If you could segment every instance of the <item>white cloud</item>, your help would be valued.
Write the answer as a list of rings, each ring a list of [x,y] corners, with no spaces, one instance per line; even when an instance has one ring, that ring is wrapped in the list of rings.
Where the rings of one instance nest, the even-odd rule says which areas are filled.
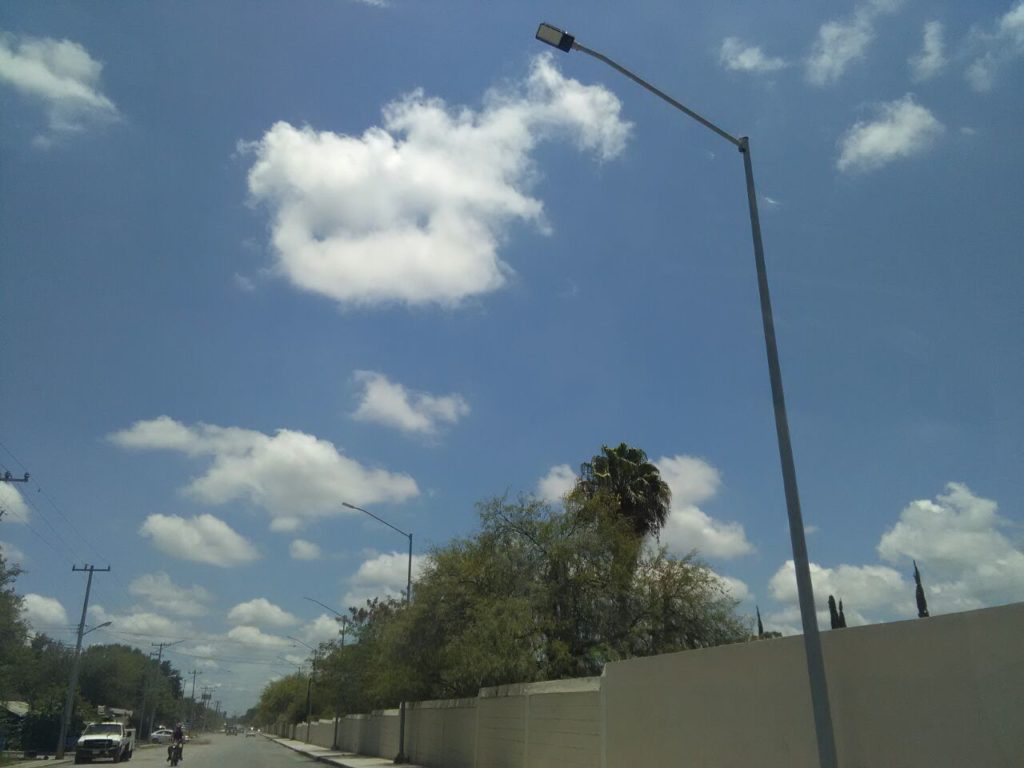
[[[973,52],[973,57],[966,71],[967,80],[975,90],[982,92],[992,90],[998,71],[1024,55],[1024,0],[1021,0],[999,19],[991,30],[974,30],[968,45]]]
[[[924,26],[922,48],[920,52],[908,60],[911,70],[912,78],[916,81],[922,81],[932,78],[942,70],[947,64],[944,48],[944,29],[942,23],[938,21],[929,21]]]
[[[297,624],[299,620],[294,616],[266,599],[261,597],[234,606],[227,615],[228,622],[237,625],[249,625],[267,627],[285,627]]]
[[[166,416],[137,422],[133,426],[109,436],[114,443],[124,448],[174,450],[191,457],[212,457],[212,462],[206,473],[192,481],[185,490],[190,496],[209,504],[222,504],[241,499],[259,506],[270,514],[272,530],[290,531],[318,518],[347,514],[341,503],[346,500],[359,504],[404,501],[419,494],[416,482],[408,475],[368,468],[341,453],[332,443],[298,431],[282,429],[271,435],[252,430],[204,424],[186,426]]]
[[[827,21],[820,28],[811,53],[806,62],[806,77],[812,84],[822,86],[833,84],[841,78],[850,64],[864,57],[866,50],[875,38],[875,23],[879,16],[896,12],[903,4],[903,0],[870,0],[857,6],[849,19]]]
[[[882,104],[878,108],[878,118],[870,122],[858,122],[851,127],[839,142],[840,154],[836,167],[841,171],[865,171],[877,169],[895,160],[921,153],[930,147],[944,132],[944,127],[928,109],[916,103],[909,93],[902,99]]]
[[[887,562],[906,564],[915,559],[922,570],[930,611],[941,612],[969,609],[1019,600],[1024,593],[1024,554],[1001,530],[1009,524],[999,516],[996,502],[976,496],[964,483],[949,483],[946,493],[933,500],[916,500],[903,509],[897,524],[883,535],[878,546],[879,555]]]
[[[376,597],[392,597],[398,599],[403,598],[406,590],[409,561],[407,552],[384,553],[363,562],[349,581],[349,589],[343,599],[344,604],[355,607],[360,606],[368,599]],[[412,563],[412,579],[416,581],[427,561],[427,556],[414,555]]]
[[[294,559],[299,560],[318,560],[321,556],[321,548],[315,543],[302,539],[296,539],[291,542],[289,549],[290,556]]]
[[[879,565],[840,565],[835,568],[827,568],[810,562],[811,577],[820,626],[830,627],[827,600],[830,594],[844,601],[844,612],[849,626],[869,623],[869,616],[916,616],[913,586],[902,574],[889,566]],[[787,605],[788,610],[770,614],[774,622],[785,622],[787,617],[794,617],[799,621],[798,595],[793,560],[787,560],[769,581],[769,591],[774,600]]]
[[[138,642],[126,639],[122,642],[132,642],[145,647],[153,637],[179,637],[192,633],[192,627],[181,619],[168,617],[162,613],[144,610],[132,610],[131,612],[118,614],[109,612],[100,603],[89,607],[90,624],[97,625],[110,620],[112,626],[108,629],[112,633],[124,633],[127,637],[135,636],[141,638]]]
[[[898,522],[882,536],[877,549],[883,560],[903,567],[899,570],[884,564],[848,565],[826,568],[812,562],[810,566],[820,626],[828,627],[827,595],[843,599],[848,625],[898,618],[913,618],[917,613],[911,560],[918,561],[929,609],[932,614],[975,609],[1019,600],[1024,591],[1024,552],[999,530],[1010,524],[998,515],[996,502],[976,496],[965,484],[952,483],[934,500],[914,500],[901,512]],[[799,611],[793,561],[787,561],[770,580],[769,592],[783,607],[767,616],[775,628],[786,633],[799,631]]]
[[[540,498],[552,503],[561,502],[564,496],[574,489],[578,477],[568,464],[560,464],[552,467],[545,476],[538,480],[537,493]]]
[[[777,71],[786,67],[787,63],[784,59],[777,57],[768,57],[759,46],[748,46],[736,37],[728,37],[723,40],[719,53],[720,63],[726,68],[733,71],[754,72],[761,73]]]
[[[205,588],[194,584],[189,589],[174,583],[166,572],[161,572],[140,575],[129,584],[129,590],[132,594],[144,597],[157,609],[177,616],[194,617],[206,615],[209,611],[207,605],[215,599]]]
[[[68,615],[61,603],[56,599],[28,592],[24,597],[22,609],[22,616],[36,632],[52,634],[57,630],[65,628],[69,623]]]
[[[4,541],[0,541],[0,553],[8,564],[23,564],[27,558],[23,551],[13,544]]]
[[[0,32],[0,80],[27,97],[43,104],[47,112],[50,135],[37,137],[37,142],[44,145],[52,141],[54,136],[81,132],[91,124],[117,117],[117,109],[112,101],[99,90],[99,81],[103,65],[91,57],[84,47],[72,41],[49,38],[18,37]]]
[[[745,582],[735,577],[714,573],[714,575],[720,583],[723,591],[736,600],[742,602],[753,598],[753,595]]]
[[[232,641],[241,645],[254,648],[281,649],[293,645],[292,641],[286,638],[262,632],[259,628],[251,626],[236,626],[227,633],[227,638]]]
[[[362,386],[362,396],[358,408],[352,415],[354,419],[393,427],[408,433],[431,435],[437,433],[442,425],[453,425],[470,412],[470,406],[460,394],[438,396],[423,392],[410,391],[400,383],[390,381],[385,375],[377,372],[361,370],[355,372],[354,380]]]
[[[177,558],[226,567],[242,564],[259,558],[259,554],[250,542],[221,520],[208,513],[187,519],[182,517],[154,514],[147,517],[140,530],[140,534],[153,540],[154,545],[164,553]]]
[[[256,157],[248,178],[250,196],[268,209],[278,270],[298,288],[359,306],[391,303],[452,305],[502,287],[512,269],[499,258],[499,247],[512,221],[543,223],[541,202],[527,192],[537,173],[530,156],[539,141],[559,135],[570,136],[578,146],[607,160],[622,151],[631,127],[620,119],[620,101],[603,86],[586,86],[561,74],[546,54],[535,59],[526,83],[488,92],[482,109],[454,108],[417,90],[383,108],[383,126],[369,128],[357,137],[277,122],[260,140],[240,147]]]
[[[233,277],[233,281],[236,287],[241,291],[246,293],[250,293],[256,290],[256,281],[251,277],[236,272]]]
[[[27,523],[29,519],[29,509],[17,488],[12,483],[0,482],[0,510],[6,511],[2,518],[2,523]]]
[[[742,525],[735,522],[723,523],[714,519],[699,508],[698,504],[711,498],[716,494],[721,482],[718,470],[699,458],[683,455],[672,457],[663,457],[655,463],[672,492],[672,504],[668,519],[660,535],[660,540],[673,552],[687,552],[696,548],[700,554],[708,557],[729,558],[747,554],[753,551],[753,547],[747,539]]]

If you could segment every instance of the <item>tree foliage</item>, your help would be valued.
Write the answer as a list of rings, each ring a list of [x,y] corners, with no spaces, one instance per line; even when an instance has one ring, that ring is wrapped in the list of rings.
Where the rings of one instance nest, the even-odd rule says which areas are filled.
[[[0,551],[0,700],[8,699],[15,690],[13,686],[14,673],[23,662],[25,657],[25,646],[28,635],[28,628],[21,615],[23,600],[15,591],[14,584],[22,569],[16,565],[9,565]]]
[[[657,535],[666,522],[670,508],[671,492],[656,466],[648,460],[646,452],[621,442],[617,448],[602,447],[600,453],[581,465],[581,473],[574,492],[585,499],[592,499],[602,494],[609,495],[614,501],[619,515],[626,519],[637,536]]]
[[[400,701],[475,696],[480,687],[599,674],[607,661],[743,641],[751,632],[719,578],[693,554],[677,558],[645,538],[665,524],[670,497],[667,486],[642,451],[624,445],[603,451],[583,466],[583,477],[558,509],[532,497],[492,499],[479,504],[479,531],[433,549],[414,587],[411,604],[381,598],[351,610],[344,620],[347,640],[323,644],[314,679],[313,709],[316,715],[344,714],[395,705]],[[290,676],[266,687],[258,713],[263,722],[302,720],[305,714],[305,678]]]

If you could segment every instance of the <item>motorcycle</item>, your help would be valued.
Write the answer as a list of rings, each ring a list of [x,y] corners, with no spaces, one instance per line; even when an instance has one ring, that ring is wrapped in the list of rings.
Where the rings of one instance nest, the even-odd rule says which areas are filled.
[[[168,760],[171,766],[177,766],[180,761],[182,760],[183,746],[181,742],[173,742],[168,748]]]

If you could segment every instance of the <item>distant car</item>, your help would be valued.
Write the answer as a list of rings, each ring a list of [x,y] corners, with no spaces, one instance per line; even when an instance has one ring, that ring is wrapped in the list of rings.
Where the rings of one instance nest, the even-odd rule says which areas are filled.
[[[253,736],[257,736],[258,735],[258,731],[254,728],[250,727],[250,728],[246,730],[245,735],[247,737]]]
[[[173,731],[165,728],[163,729],[159,729],[153,732],[150,736],[150,741],[154,743],[158,743],[162,744],[169,743],[173,740]]]
[[[234,725],[228,725],[225,729],[225,734],[230,735],[237,735],[239,731],[238,727]]]

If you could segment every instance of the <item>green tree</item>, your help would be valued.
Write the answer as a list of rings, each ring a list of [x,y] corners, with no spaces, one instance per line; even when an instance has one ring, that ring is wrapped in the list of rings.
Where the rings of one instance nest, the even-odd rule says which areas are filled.
[[[599,674],[607,661],[743,641],[751,631],[717,576],[693,554],[679,559],[649,542],[647,534],[657,534],[667,517],[671,493],[643,452],[624,444],[601,453],[583,466],[579,484],[558,509],[532,497],[492,499],[479,504],[480,530],[433,549],[415,585],[410,605],[386,598],[350,610],[348,644],[325,643],[316,678],[315,713],[323,714],[363,712],[402,701],[475,696],[480,687]],[[284,680],[266,688],[260,711],[267,720],[304,718],[304,692]]]
[[[18,690],[14,685],[17,678],[15,672],[25,662],[25,646],[28,635],[28,628],[22,617],[23,600],[15,591],[14,584],[22,569],[17,564],[9,565],[0,552],[0,699],[7,699],[17,695],[25,695],[24,691]]]
[[[581,474],[574,491],[586,500],[592,499],[601,494],[607,494],[617,503],[619,514],[629,522],[635,534],[639,537],[658,534],[665,523],[670,509],[671,492],[656,466],[648,460],[646,452],[621,442],[617,448],[602,447],[600,453],[581,465]]]
[[[328,644],[318,675],[328,713],[364,711],[409,700],[471,696],[484,686],[599,674],[606,661],[745,640],[748,630],[715,574],[693,556],[675,559],[662,548],[642,548],[629,522],[617,514],[618,505],[604,494],[585,502],[586,509],[555,510],[535,499],[496,499],[480,504],[481,531],[433,550],[415,588],[409,607],[394,601],[374,601],[352,612],[354,644]]]
[[[271,724],[282,720],[289,723],[297,723],[305,719],[306,711],[307,676],[300,673],[294,673],[270,683],[263,689],[257,709],[257,720],[263,724]]]

